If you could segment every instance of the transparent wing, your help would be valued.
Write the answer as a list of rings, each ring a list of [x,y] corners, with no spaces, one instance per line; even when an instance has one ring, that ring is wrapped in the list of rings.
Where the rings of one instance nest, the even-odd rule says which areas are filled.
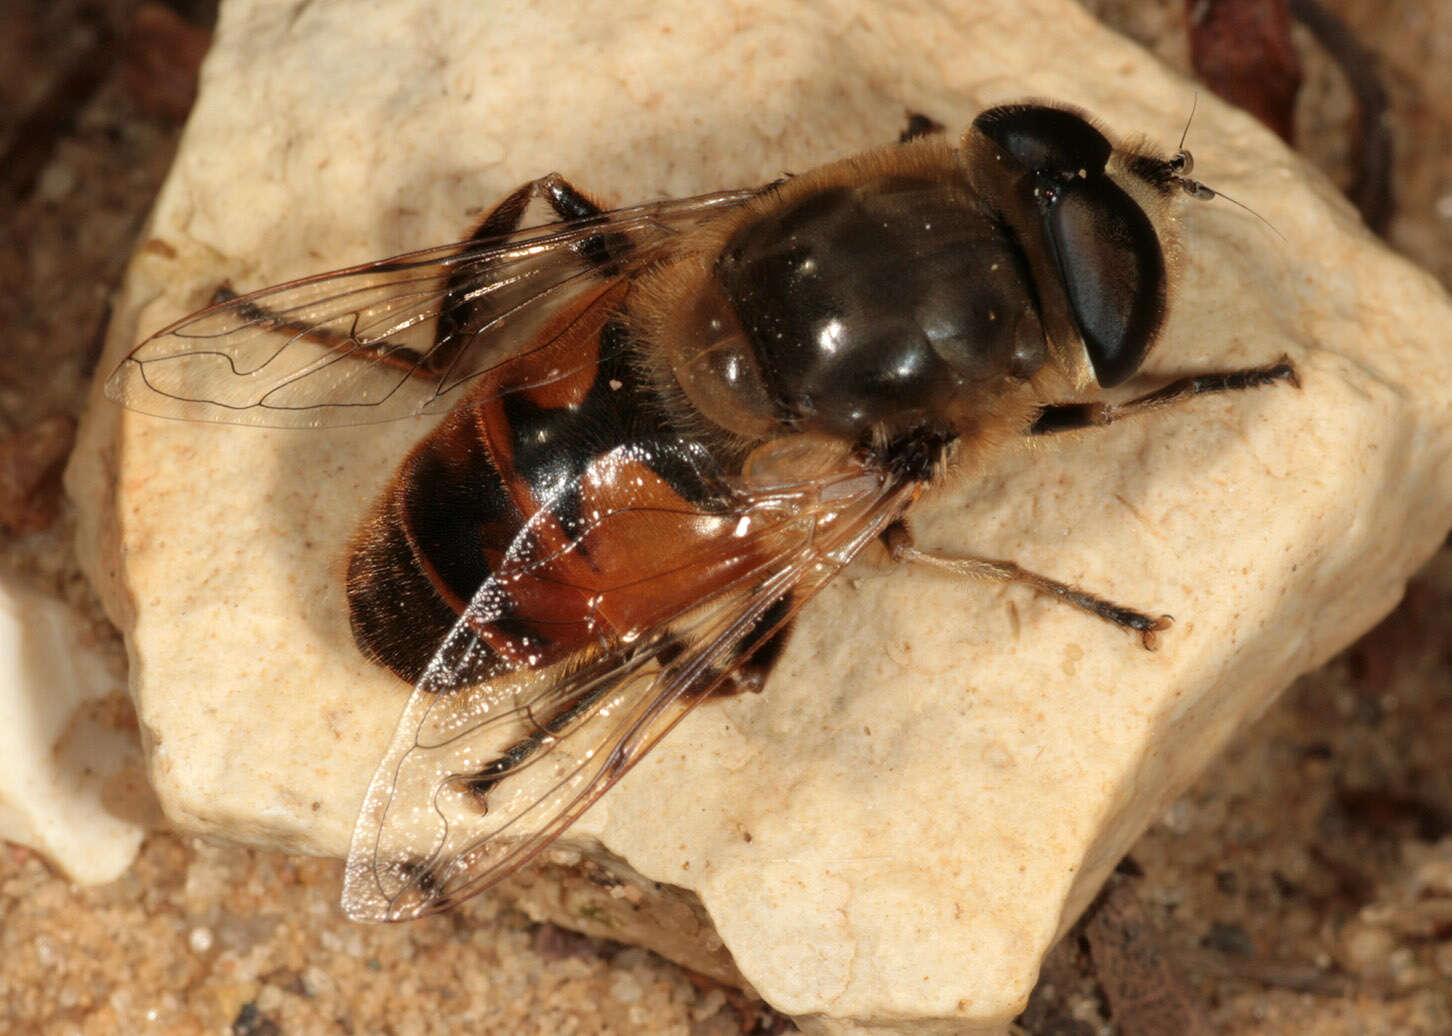
[[[711,591],[681,605],[651,628],[614,631],[589,656],[544,672],[520,668],[475,686],[459,688],[454,673],[477,673],[481,644],[476,630],[515,606],[510,586],[550,560],[528,547],[512,555],[479,590],[411,696],[392,742],[371,783],[350,847],[343,898],[344,910],[357,921],[402,920],[446,909],[506,876],[550,844],[694,707],[900,513],[910,488],[860,471],[796,485],[744,491],[731,519],[734,534],[701,544],[696,558],[673,554],[657,570],[639,572],[639,592],[667,582],[682,561],[734,574]],[[628,520],[624,509],[602,519],[579,540],[587,550],[591,535],[616,536],[611,522]],[[543,540],[522,534],[519,544]]]
[[[317,427],[368,423],[454,409],[482,375],[537,340],[551,325],[551,316],[648,265],[676,238],[756,193],[740,189],[614,211],[586,221],[550,224],[488,239],[438,247],[307,278],[232,298],[181,320],[144,341],[125,358],[106,384],[107,396],[131,409],[164,417],[272,427]],[[603,266],[587,261],[585,255],[605,249],[610,259]]]

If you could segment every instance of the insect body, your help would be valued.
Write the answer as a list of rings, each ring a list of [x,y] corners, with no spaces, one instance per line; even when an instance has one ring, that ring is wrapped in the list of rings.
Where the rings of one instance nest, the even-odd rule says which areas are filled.
[[[1189,177],[1189,153],[1164,158],[1117,146],[1077,112],[1027,103],[982,112],[957,147],[929,134],[757,189],[605,212],[556,175],[525,185],[499,205],[466,245],[420,252],[231,299],[169,328],[136,348],[107,386],[127,406],[164,415],[305,428],[442,411],[444,421],[410,453],[354,544],[347,587],[355,638],[363,652],[416,687],[371,787],[350,851],[344,905],[356,918],[399,919],[446,907],[501,878],[545,847],[703,698],[762,684],[801,605],[870,543],[882,539],[896,558],[1032,586],[1153,641],[1169,623],[999,560],[929,556],[914,549],[903,518],[923,492],[1007,439],[1089,426],[1197,394],[1296,380],[1289,362],[1186,379],[1124,404],[1061,402],[1134,376],[1157,338],[1167,307],[1166,235],[1175,202],[1215,194]],[[562,221],[518,230],[531,200],[545,198]]]

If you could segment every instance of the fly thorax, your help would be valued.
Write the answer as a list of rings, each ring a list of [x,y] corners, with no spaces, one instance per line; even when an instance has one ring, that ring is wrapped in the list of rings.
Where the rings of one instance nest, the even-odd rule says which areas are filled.
[[[858,186],[826,186],[787,200],[771,218],[746,223],[726,242],[713,273],[746,348],[729,357],[752,369],[756,391],[768,401],[778,428],[861,439],[870,429],[904,427],[949,419],[978,397],[1034,375],[1048,358],[1026,267],[1012,241],[954,184],[924,178],[881,177]]]

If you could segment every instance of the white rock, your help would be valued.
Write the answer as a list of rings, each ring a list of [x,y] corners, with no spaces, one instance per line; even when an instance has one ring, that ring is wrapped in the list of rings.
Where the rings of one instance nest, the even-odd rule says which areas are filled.
[[[1215,398],[1005,457],[918,512],[920,546],[1004,557],[1178,620],[1154,655],[1105,625],[1021,591],[964,582],[926,571],[855,569],[808,608],[766,693],[702,707],[567,835],[567,846],[617,856],[641,875],[695,892],[748,982],[811,1032],[993,1032],[1024,1004],[1043,954],[1134,839],[1278,690],[1381,618],[1452,524],[1448,460],[1452,309],[1432,279],[1381,249],[1332,190],[1248,118],[1202,95],[1190,141],[1205,179],[1263,214],[1281,238],[1232,205],[1198,205],[1184,218],[1182,282],[1149,378],[1295,357],[1306,386]],[[935,7],[619,1],[598,17],[413,0],[374,4],[239,1],[226,5],[192,122],[117,311],[104,370],[140,337],[201,303],[224,278],[242,289],[458,237],[480,210],[521,182],[555,168],[612,205],[762,181],[894,138],[909,108],[961,127],[984,105],[1029,94],[1079,103],[1116,131],[1175,144],[1195,93],[1067,0],[987,0],[956,16]],[[351,533],[422,425],[409,423],[317,434],[178,424],[97,405],[70,472],[90,569],[131,644],[136,704],[150,738],[151,777],[178,826],[255,845],[340,856],[366,783],[408,690],[360,658],[348,632],[340,577]]]
[[[0,578],[0,839],[32,847],[78,884],[99,884],[119,878],[135,857],[145,831],[141,826],[114,813],[108,805],[107,787],[125,769],[139,764],[140,751],[135,739],[105,722],[95,711],[100,700],[120,690],[120,680],[107,670],[104,657],[79,627],[72,611],[61,602]]]

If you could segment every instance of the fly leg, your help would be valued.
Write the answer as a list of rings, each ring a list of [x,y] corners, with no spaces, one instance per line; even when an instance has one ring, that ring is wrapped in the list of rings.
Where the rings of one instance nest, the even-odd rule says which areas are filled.
[[[735,661],[726,666],[727,676],[710,692],[717,697],[726,697],[749,691],[757,694],[764,690],[767,679],[783,653],[792,629],[792,619],[797,608],[790,593],[776,600],[760,617],[752,630],[742,641]]]
[[[520,229],[531,201],[543,199],[564,224],[586,226],[592,220],[600,220],[605,214],[603,207],[555,171],[518,187],[497,204],[480,222],[468,240],[471,245],[509,234]],[[595,235],[574,246],[577,253],[592,265],[603,268],[608,267],[623,241],[623,235]]]
[[[1120,404],[1102,402],[1054,404],[1043,407],[1029,432],[1035,435],[1052,434],[1109,424],[1145,411],[1178,404],[1200,395],[1253,389],[1283,381],[1299,389],[1300,381],[1295,367],[1286,355],[1274,363],[1259,367],[1187,377],[1176,380],[1156,391]]]
[[[611,672],[608,666],[602,668],[597,664],[598,678],[587,683],[584,692],[560,705],[554,711],[538,716],[529,707],[524,710],[525,722],[532,728],[517,741],[507,746],[481,768],[472,773],[453,778],[472,796],[480,812],[488,812],[488,795],[500,781],[528,765],[542,752],[573,731],[576,726],[592,717],[602,700],[618,687],[622,680],[630,679],[652,656],[644,652],[623,672]]]
[[[497,308],[478,292],[479,269],[463,264],[445,283],[433,345],[425,352],[387,340],[363,342],[354,334],[317,327],[311,323],[295,321],[259,305],[243,303],[237,311],[247,319],[345,353],[352,357],[394,367],[420,377],[436,380],[443,377],[471,342],[473,333],[498,316]],[[519,230],[532,200],[543,199],[565,225],[583,225],[603,217],[602,207],[555,172],[521,185],[499,202],[480,222],[461,248],[461,253],[475,246],[502,241]],[[572,247],[589,266],[606,272],[624,242],[623,235],[599,235],[587,237]],[[212,305],[230,302],[240,297],[225,283],[213,294]],[[381,273],[406,271],[411,267],[382,263],[373,268]]]
[[[918,112],[909,111],[906,124],[898,139],[898,143],[905,143],[921,137],[945,132],[946,127],[929,116]]]
[[[1137,633],[1147,650],[1156,647],[1157,635],[1172,624],[1171,616],[1163,615],[1157,617],[1120,605],[1083,590],[1027,570],[1013,562],[972,556],[945,558],[917,550],[905,525],[900,521],[887,528],[882,537],[894,560],[919,564],[971,578],[1025,585],[1124,629]],[[1101,402],[1045,405],[1030,430],[1033,435],[1053,434],[1109,424],[1151,409],[1174,405],[1200,395],[1247,390],[1283,381],[1297,388],[1300,384],[1296,368],[1284,355],[1277,362],[1260,367],[1188,377],[1176,380],[1156,391],[1120,404]]]
[[[707,689],[705,693],[712,697],[728,697],[745,692],[760,693],[781,655],[790,636],[794,616],[797,609],[792,594],[786,594],[767,608],[754,623],[751,629],[732,649],[730,658],[721,665],[705,670],[694,683]],[[663,666],[669,666],[683,654],[686,646],[678,642],[660,651],[658,657]]]
[[[1121,628],[1138,634],[1144,647],[1152,651],[1157,645],[1157,634],[1171,626],[1172,618],[1166,614],[1156,617],[1119,605],[1093,594],[1022,568],[1014,562],[973,556],[947,558],[921,551],[914,547],[909,529],[900,521],[888,527],[881,536],[894,561],[923,565],[969,578],[1024,585],[1052,597]]]
[[[463,249],[504,240],[521,228],[532,201],[544,199],[566,227],[586,226],[604,219],[604,208],[554,171],[517,188],[496,205],[478,225]],[[479,272],[464,265],[446,283],[433,345],[419,362],[425,372],[440,377],[446,374],[460,353],[469,347],[476,333],[500,317],[501,304],[491,294],[478,292]],[[588,267],[608,276],[616,257],[627,242],[623,234],[601,234],[589,236],[571,246]]]

